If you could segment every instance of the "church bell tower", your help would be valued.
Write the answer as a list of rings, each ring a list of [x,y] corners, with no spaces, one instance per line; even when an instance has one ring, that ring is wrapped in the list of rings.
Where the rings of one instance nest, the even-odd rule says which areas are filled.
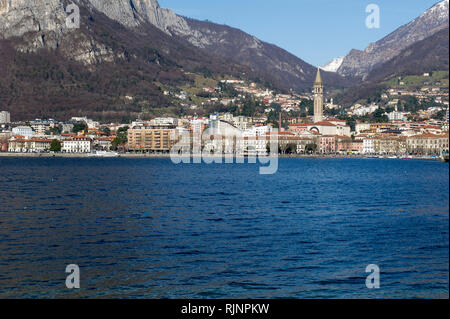
[[[316,78],[314,84],[314,91],[313,89],[314,95],[314,123],[321,122],[323,119],[323,82],[321,76],[320,70],[318,67]]]

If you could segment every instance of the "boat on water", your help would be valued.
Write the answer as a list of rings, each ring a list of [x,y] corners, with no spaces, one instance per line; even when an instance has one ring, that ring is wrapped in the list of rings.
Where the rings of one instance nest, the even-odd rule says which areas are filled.
[[[444,151],[442,152],[441,153],[441,154],[439,158],[440,161],[445,162],[449,162],[449,153],[448,151]]]
[[[399,157],[395,156],[390,156],[387,158],[392,159],[396,159]]]
[[[401,159],[412,159],[412,157],[410,156],[403,156],[405,157],[401,157]]]
[[[120,155],[116,152],[100,151],[96,151],[94,152],[89,154],[88,156],[91,157],[117,157]]]

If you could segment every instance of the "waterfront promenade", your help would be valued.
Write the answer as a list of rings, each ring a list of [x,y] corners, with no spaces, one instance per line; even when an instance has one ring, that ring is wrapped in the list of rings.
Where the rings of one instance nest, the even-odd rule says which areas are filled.
[[[8,152],[0,153],[0,157],[15,157],[38,158],[40,157],[45,158],[57,157],[66,158],[86,158],[93,157],[86,153],[6,153]],[[335,154],[312,154],[308,155],[304,154],[278,154],[278,158],[334,158],[338,159],[353,158],[383,158],[387,159],[390,157],[388,155],[384,156],[362,155],[354,154],[355,155]],[[170,154],[153,154],[145,153],[147,154],[137,153],[123,153],[116,157],[129,158],[170,158]],[[411,156],[410,160],[411,159],[438,159],[438,157],[426,156]],[[398,156],[398,159],[401,159],[401,156]]]

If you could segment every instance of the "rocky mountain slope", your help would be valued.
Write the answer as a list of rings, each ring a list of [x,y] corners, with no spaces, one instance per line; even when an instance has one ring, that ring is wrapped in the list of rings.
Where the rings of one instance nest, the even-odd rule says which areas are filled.
[[[203,49],[216,56],[222,56],[232,59],[261,73],[269,74],[279,83],[289,83],[291,88],[302,91],[309,90],[314,79],[316,68],[297,57],[278,47],[262,41],[238,29],[205,21],[200,21],[179,16],[168,9],[161,8],[156,0],[90,0],[91,4],[109,17],[129,27],[137,27],[141,21],[147,21],[154,25],[167,34],[175,38],[183,39],[198,48]],[[324,79],[329,87],[345,87],[350,81],[335,74],[324,72]]]
[[[345,57],[343,62],[337,72],[344,76],[365,77],[374,69],[378,66],[386,62],[394,57],[407,47],[430,36],[439,31],[449,26],[449,0],[445,0],[438,3],[418,17],[409,23],[399,28],[387,36],[375,43],[371,44],[363,51],[357,50],[353,50]]]
[[[439,70],[449,70],[449,28],[446,28],[423,40],[417,42],[403,50],[400,54],[391,59],[370,72],[367,78],[368,81],[373,82],[378,82],[390,79],[395,76],[414,75],[420,75],[424,73]]]
[[[316,73],[316,68],[297,57],[278,47],[260,40],[240,30],[228,26],[215,24],[210,22],[185,19],[190,31],[182,31],[169,28],[176,35],[188,41],[192,44],[216,55],[222,55],[226,57],[231,58],[242,64],[264,73],[270,74],[280,82],[285,83],[289,83],[290,88],[301,91],[310,90],[313,81]],[[336,74],[329,72],[323,72],[323,78],[328,88],[333,87],[347,87],[350,81]]]
[[[399,76],[418,75],[435,71],[444,70],[448,71],[449,67],[449,28],[445,28],[430,36],[407,47],[396,56],[390,60],[380,65],[369,73],[365,82],[360,85],[348,88],[342,96],[338,97],[339,102],[344,104],[353,103],[361,99],[366,99],[386,89],[386,81]]]
[[[184,72],[204,70],[211,74],[241,77],[246,76],[271,82],[272,78],[226,58],[213,55],[171,35],[164,26],[173,16],[170,12],[154,10],[149,6],[157,2],[148,0],[115,1],[75,0],[80,7],[81,25],[80,29],[67,28],[65,8],[72,1],[54,0],[0,0],[0,109],[10,111],[13,119],[28,119],[38,117],[49,117],[66,118],[70,116],[83,114],[102,119],[134,118],[143,113],[163,112],[167,108],[176,109],[162,92],[159,85],[181,86],[192,80]],[[123,98],[132,95],[132,100]]]

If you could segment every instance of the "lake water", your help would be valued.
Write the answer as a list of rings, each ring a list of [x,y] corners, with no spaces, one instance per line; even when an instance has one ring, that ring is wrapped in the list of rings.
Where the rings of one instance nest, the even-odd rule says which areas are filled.
[[[449,298],[449,165],[435,160],[350,159],[280,159],[278,174],[260,176],[257,164],[174,165],[169,159],[146,159],[0,158],[0,298],[336,298]],[[67,264],[78,264],[81,271],[81,290],[68,290],[65,285]],[[380,289],[368,289],[365,283],[369,263],[380,267]]]

